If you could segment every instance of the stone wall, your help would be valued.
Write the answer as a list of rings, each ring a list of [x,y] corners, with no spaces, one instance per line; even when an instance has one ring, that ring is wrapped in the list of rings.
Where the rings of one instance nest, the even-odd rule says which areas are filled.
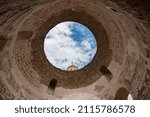
[[[43,87],[47,87],[51,79],[57,79],[58,83],[57,87],[60,89],[62,88],[64,92],[75,91],[93,92],[93,97],[97,99],[115,99],[116,92],[122,87],[125,87],[132,95],[134,99],[150,99],[150,46],[150,30],[149,1],[132,0],[66,0],[33,0],[35,1],[27,0],[22,1],[14,0],[7,0],[3,1],[0,1],[0,91],[0,99],[58,99],[58,95],[52,97],[46,94]],[[76,21],[81,23],[88,27],[93,33],[96,38],[98,50],[93,60],[89,65],[82,69],[74,72],[66,72],[56,68],[47,61],[44,52],[44,39],[47,32],[59,22],[68,21],[66,20]],[[111,80],[106,80],[107,78],[100,71],[100,66],[106,66],[112,74]],[[63,98],[63,95],[59,96]]]

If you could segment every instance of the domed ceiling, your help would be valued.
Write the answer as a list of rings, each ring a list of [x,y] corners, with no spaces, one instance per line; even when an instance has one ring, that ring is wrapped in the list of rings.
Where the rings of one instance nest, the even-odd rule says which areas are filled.
[[[32,1],[30,0],[18,1],[6,0],[4,1],[0,1],[0,92],[0,99],[126,99],[128,94],[132,95],[133,99],[150,99],[150,24],[150,10],[149,8],[150,2],[146,0],[141,1],[137,0],[132,1],[126,0],[50,0],[36,0]],[[67,21],[72,21],[81,23],[90,29],[93,33],[97,42],[97,52],[92,61],[82,69],[70,72],[61,70],[53,66],[47,59],[44,52],[44,39],[49,30],[58,24]],[[52,95],[47,92],[52,79],[56,79],[57,83]],[[119,91],[125,91],[124,95]]]

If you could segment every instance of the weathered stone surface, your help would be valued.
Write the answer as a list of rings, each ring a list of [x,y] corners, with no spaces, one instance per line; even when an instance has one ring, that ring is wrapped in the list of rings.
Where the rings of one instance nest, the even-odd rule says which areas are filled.
[[[0,92],[0,99],[65,99],[71,97],[72,100],[75,93],[80,95],[84,92],[83,96],[78,97],[82,99],[115,99],[115,96],[122,98],[117,91],[123,87],[126,89],[125,99],[128,93],[131,93],[134,99],[150,99],[150,48],[150,4],[149,0],[74,0],[25,0],[21,1],[15,0],[6,0],[4,1],[0,1]],[[49,63],[44,54],[44,39],[47,32],[57,24],[64,21],[74,21],[82,23],[91,30],[96,38],[97,44],[97,52],[92,62],[84,68],[73,72],[61,71]],[[55,92],[53,96],[47,94],[47,88],[52,78],[58,80]],[[107,67],[112,75],[111,79],[108,81],[106,76],[100,72],[100,66],[104,66]]]

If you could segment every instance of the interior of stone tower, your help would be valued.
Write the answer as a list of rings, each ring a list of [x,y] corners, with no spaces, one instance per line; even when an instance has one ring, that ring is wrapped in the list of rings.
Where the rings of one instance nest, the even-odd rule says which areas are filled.
[[[150,99],[150,0],[0,0],[0,100],[33,100],[37,99],[48,100],[53,100],[57,99],[62,100],[68,100],[66,99],[76,100],[80,99],[85,100],[126,100],[129,94],[131,94],[134,100],[143,100]],[[91,63],[79,70],[73,71],[65,71],[58,69],[49,63],[44,53],[44,40],[45,36],[49,30],[59,23],[66,21],[74,21],[86,25],[93,33],[97,42],[97,52]],[[48,93],[49,89],[52,93]]]

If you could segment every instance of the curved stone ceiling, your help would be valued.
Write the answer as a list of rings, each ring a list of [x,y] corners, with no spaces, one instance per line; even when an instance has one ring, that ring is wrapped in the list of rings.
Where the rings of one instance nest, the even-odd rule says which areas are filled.
[[[26,0],[18,2],[6,0],[5,2],[0,2],[0,76],[0,91],[1,89],[0,98],[3,99],[117,99],[116,94],[118,90],[124,88],[131,94],[134,99],[150,99],[149,90],[150,92],[150,67],[149,52],[150,54],[149,17],[145,15],[147,10],[148,9],[143,10],[141,6],[141,12],[148,19],[139,19],[137,13],[138,11],[132,9],[133,3],[129,3],[128,0],[124,0],[128,9],[121,6],[120,2],[111,0],[106,2],[102,0],[55,0],[51,1],[47,0],[37,0],[33,2]],[[59,23],[65,21],[73,21],[81,23],[88,27],[93,33],[97,42],[97,52],[92,62],[83,69],[72,72],[63,71],[56,68],[48,62],[44,53],[44,40],[45,36],[49,30]],[[52,79],[57,79],[57,85],[53,96],[47,93],[47,88]],[[123,95],[118,98],[124,99]],[[103,71],[100,70],[104,67]]]

